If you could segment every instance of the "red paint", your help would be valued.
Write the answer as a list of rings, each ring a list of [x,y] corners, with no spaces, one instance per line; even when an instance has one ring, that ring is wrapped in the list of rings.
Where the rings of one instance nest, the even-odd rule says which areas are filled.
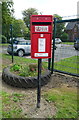
[[[31,18],[31,58],[37,58],[35,59],[44,58],[51,58],[51,49],[52,45],[51,47],[52,43],[51,45],[52,41],[52,31],[53,17],[52,15],[32,15]]]

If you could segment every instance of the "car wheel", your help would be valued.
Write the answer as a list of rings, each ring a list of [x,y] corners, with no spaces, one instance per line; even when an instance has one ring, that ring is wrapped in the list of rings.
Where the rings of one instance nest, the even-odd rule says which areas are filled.
[[[24,51],[23,50],[19,50],[18,52],[18,56],[21,57],[25,56],[24,55]]]
[[[78,48],[75,48],[75,50],[78,50]]]

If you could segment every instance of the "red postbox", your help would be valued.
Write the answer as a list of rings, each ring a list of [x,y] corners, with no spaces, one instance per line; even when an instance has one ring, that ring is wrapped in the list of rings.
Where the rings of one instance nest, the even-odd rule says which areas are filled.
[[[31,58],[37,58],[35,59],[39,58],[37,59],[44,58],[51,58],[51,49],[52,45],[51,47],[52,43],[51,45],[52,41],[52,30],[53,16],[51,15],[32,15],[31,18]]]

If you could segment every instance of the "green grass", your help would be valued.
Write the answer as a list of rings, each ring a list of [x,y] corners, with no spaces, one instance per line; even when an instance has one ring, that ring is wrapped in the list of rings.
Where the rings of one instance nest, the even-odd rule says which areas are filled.
[[[37,76],[38,72],[37,73],[38,69],[38,65],[37,66],[36,70],[34,71],[35,70],[31,71],[30,70],[29,65],[33,63],[38,64],[37,60],[33,59],[20,57],[16,56],[14,56],[14,61],[13,65],[11,61],[13,60],[12,59],[11,55],[5,54],[4,55],[3,53],[2,58],[4,62],[2,65],[2,68],[9,66],[7,65],[12,66],[11,71],[12,72],[13,72],[16,74],[21,75],[19,76],[30,77]],[[47,62],[42,62],[42,74],[45,74],[45,72],[47,68],[48,65]],[[14,71],[14,68],[17,69],[18,69],[19,66],[20,69],[16,71],[17,70]]]
[[[14,56],[14,63],[19,63],[17,64],[22,63],[20,64],[25,63],[27,64],[28,63],[34,62],[32,63],[37,63],[37,61],[33,59],[25,58],[17,56]],[[2,57],[3,59],[12,61],[12,56],[8,54],[2,54]]]
[[[15,93],[10,94],[6,92],[2,92],[2,117],[5,118],[22,118],[23,117],[21,113],[22,113],[22,110],[19,105],[21,101],[25,98],[25,95],[21,94]]]
[[[79,74],[79,56],[74,56],[72,57],[63,59],[58,62],[55,62],[54,66],[54,70],[55,69],[63,71],[72,73],[77,74]],[[32,63],[34,63],[39,64],[37,63],[38,61],[34,59],[24,58],[16,56],[14,56],[14,64],[18,64],[23,65],[25,66],[25,70],[23,71],[27,70],[26,71],[28,70],[28,65]],[[11,65],[12,65],[12,61],[11,63],[12,59],[11,55],[5,54],[3,54],[2,57],[3,61],[5,61],[2,66],[3,68],[10,64]],[[43,62],[43,66],[42,64],[43,68],[47,69],[48,65],[48,63],[47,62]],[[6,61],[9,61],[9,64],[6,64]],[[1,57],[1,53],[0,55]]]
[[[37,63],[37,61],[33,59],[26,58],[15,56],[14,57],[14,64],[23,64],[28,65],[28,63]],[[3,68],[9,65],[12,65],[12,56],[8,54],[2,54],[2,59],[4,63],[2,65]],[[1,53],[0,55],[1,57]],[[8,63],[8,64],[7,65],[7,63]],[[27,67],[27,66],[26,65],[26,67]]]
[[[62,44],[73,45],[74,45],[74,42],[62,42]]]
[[[6,46],[6,47],[10,44],[6,43],[4,44],[0,44],[0,46]]]
[[[72,57],[63,59],[58,62],[55,62],[54,66],[54,70],[55,69],[63,71],[72,73],[79,74],[79,56],[74,56]]]
[[[63,71],[72,73],[77,74],[79,74],[79,56],[74,56],[72,57],[63,59],[58,62],[55,62],[54,66],[54,70],[55,69]],[[14,56],[14,64],[18,64],[23,65],[25,66],[25,70],[23,71],[27,70],[26,71],[28,70],[28,65],[32,63],[36,63],[36,65],[38,61],[34,59],[24,58],[16,56]],[[2,66],[3,68],[10,64],[11,65],[12,65],[12,61],[11,63],[12,59],[11,55],[5,54],[3,54],[2,57],[3,61],[5,61]],[[48,65],[48,63],[47,62],[43,62],[43,68],[47,69]],[[9,64],[6,64],[6,61],[9,61]],[[0,55],[1,57],[1,53]]]
[[[0,88],[0,118],[2,118],[2,101],[1,92],[2,92]]]
[[[53,102],[57,109],[56,116],[55,114],[54,118],[77,118],[78,117],[77,108],[77,104],[78,106],[77,101],[78,103],[77,96],[77,89],[75,88],[67,88],[67,86],[64,86],[60,88],[54,88],[50,90],[44,94],[44,98],[49,102]]]

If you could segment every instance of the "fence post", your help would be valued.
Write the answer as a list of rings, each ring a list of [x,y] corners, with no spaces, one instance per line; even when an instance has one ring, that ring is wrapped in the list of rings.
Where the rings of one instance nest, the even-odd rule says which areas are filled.
[[[11,39],[12,52],[12,64],[14,61],[13,54],[14,56],[13,51],[13,28],[11,23],[10,27]]]
[[[56,18],[54,18],[54,25],[53,38],[53,43],[52,56],[52,63],[51,74],[53,74],[54,68],[54,55],[55,47],[55,43],[56,31]]]
[[[51,62],[51,58],[48,58],[48,70],[50,70]]]

